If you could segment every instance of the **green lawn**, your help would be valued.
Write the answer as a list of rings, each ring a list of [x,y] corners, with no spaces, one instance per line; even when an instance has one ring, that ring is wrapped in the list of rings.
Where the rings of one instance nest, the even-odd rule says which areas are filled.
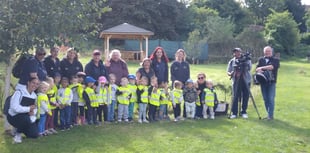
[[[218,117],[214,120],[188,120],[176,123],[172,122],[161,122],[149,124],[111,124],[100,127],[88,126],[76,127],[69,131],[61,132],[57,135],[48,136],[34,140],[30,139],[23,139],[23,144],[12,144],[11,137],[4,135],[0,137],[0,152],[3,153],[54,153],[58,152],[79,153],[108,152],[195,152],[249,153],[306,153],[310,152],[310,108],[308,95],[310,86],[310,63],[291,61],[281,62],[277,86],[277,90],[275,114],[275,120],[271,121],[259,120],[251,101],[249,103],[249,119],[245,120],[240,118],[233,120],[229,120],[224,116]],[[197,72],[206,72],[207,76],[217,83],[221,83],[229,85],[230,81],[226,75],[226,65],[214,65],[199,65],[191,66],[191,78],[196,79]],[[253,86],[252,91],[260,113],[262,117],[266,116],[260,92],[259,86]],[[134,73],[137,68],[137,64],[129,64],[130,73]],[[224,101],[223,93],[219,98]],[[1,125],[0,130],[4,130]]]

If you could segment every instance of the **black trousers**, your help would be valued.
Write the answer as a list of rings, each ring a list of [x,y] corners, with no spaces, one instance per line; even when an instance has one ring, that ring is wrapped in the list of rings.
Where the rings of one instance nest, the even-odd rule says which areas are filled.
[[[176,104],[176,107],[173,107],[174,115],[175,118],[179,117],[181,112],[181,109],[180,104]]]
[[[72,125],[76,124],[77,123],[78,111],[79,105],[78,107],[78,102],[72,102],[71,105],[71,117]]]
[[[149,112],[148,113],[149,121],[151,121],[151,122],[156,120],[156,114],[157,106],[150,104],[149,105]]]
[[[98,116],[99,122],[102,122],[102,114],[103,112],[104,121],[108,121],[108,107],[105,103],[104,105],[99,105],[97,112]]]
[[[8,115],[7,117],[8,121],[13,127],[17,128],[17,132],[19,133],[23,133],[29,138],[37,138],[38,136],[38,125],[36,123],[32,123],[28,114],[29,113],[22,113],[14,116]]]

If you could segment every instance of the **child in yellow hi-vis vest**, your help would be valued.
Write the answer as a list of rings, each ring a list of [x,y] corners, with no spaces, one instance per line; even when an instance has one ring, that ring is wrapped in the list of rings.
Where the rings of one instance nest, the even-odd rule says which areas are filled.
[[[54,83],[54,79],[50,77],[47,77],[46,81],[49,85],[49,91],[48,89],[47,94],[49,101],[49,105],[48,105],[51,110],[51,115],[47,115],[45,127],[46,130],[45,133],[50,134],[54,134],[59,133],[55,130],[54,121],[54,110],[59,106],[56,99],[57,96],[56,96],[58,89]]]
[[[97,98],[99,105],[97,112],[99,122],[97,123],[100,125],[102,125],[103,122],[102,117],[102,113],[104,117],[104,122],[106,122],[108,118],[108,105],[107,98],[108,84],[107,80],[105,76],[100,76],[98,79],[98,86],[96,90]]]
[[[128,79],[124,77],[125,78],[121,78],[121,86],[119,87],[118,88],[116,92],[118,104],[118,122],[122,122],[122,118],[125,122],[128,122],[128,107],[131,94],[130,89],[128,87]]]
[[[128,88],[129,88],[131,93],[130,102],[128,108],[128,120],[131,121],[133,120],[134,112],[134,107],[137,101],[137,97],[136,90],[137,92],[136,80],[136,76],[131,74],[132,75],[128,75],[128,77],[127,77],[129,81]]]
[[[181,109],[180,105],[184,103],[182,87],[182,82],[181,82],[177,80],[174,83],[174,88],[171,92],[170,97],[173,105],[174,117],[175,117],[174,121],[177,122],[177,121],[182,119],[181,116]]]
[[[85,102],[83,98],[83,94],[85,86],[83,83],[84,83],[84,79],[86,76],[87,75],[83,72],[78,72],[77,75],[78,79],[77,90],[79,98],[78,104],[79,110],[78,114],[79,120],[78,124],[84,125],[85,123]]]
[[[161,97],[165,97],[165,94],[160,91],[158,87],[158,84],[157,77],[152,77],[151,80],[151,85],[148,90],[149,94],[149,112],[148,117],[149,115],[149,120],[150,122],[157,121],[156,115],[157,109],[160,105],[160,101]]]
[[[161,82],[159,86],[159,90],[161,91],[160,103],[159,112],[159,120],[169,120],[168,112],[167,109],[168,111],[169,95],[168,87],[167,83],[163,82]]]
[[[52,115],[52,113],[48,106],[49,102],[47,94],[46,94],[49,88],[49,84],[47,82],[43,81],[44,82],[41,82],[38,88],[37,100],[38,112],[39,117],[40,117],[38,125],[39,134],[40,136],[44,136],[48,134],[46,133],[45,132],[45,126],[47,113],[48,115]]]
[[[147,119],[146,118],[146,111],[149,100],[148,93],[148,78],[143,76],[138,83],[137,90],[137,99],[139,106],[139,115],[138,122],[140,123],[144,122],[145,123],[149,123]]]
[[[59,103],[60,113],[60,127],[62,131],[66,129],[69,130],[71,125],[71,102],[73,98],[73,95],[71,90],[69,87],[69,79],[65,77],[64,76],[61,80],[61,86],[58,90],[57,98]]]
[[[78,77],[76,75],[72,75],[70,79],[70,83],[69,88],[71,89],[73,96],[73,98],[71,104],[71,125],[78,125],[78,103],[79,99],[78,86],[79,86],[78,81]]]
[[[217,103],[217,98],[215,90],[213,87],[213,83],[212,80],[207,80],[206,83],[206,87],[208,87],[204,89],[203,94],[204,96],[203,97],[204,99],[202,100],[203,104],[203,118],[207,119],[207,109],[209,109],[210,117],[210,119],[215,119],[214,112],[214,105],[216,101]]]
[[[97,124],[97,119],[96,105],[98,104],[96,94],[94,88],[94,87],[96,80],[93,78],[89,76],[86,76],[85,81],[86,87],[83,93],[83,98],[87,107],[87,121],[89,125],[93,124]]]

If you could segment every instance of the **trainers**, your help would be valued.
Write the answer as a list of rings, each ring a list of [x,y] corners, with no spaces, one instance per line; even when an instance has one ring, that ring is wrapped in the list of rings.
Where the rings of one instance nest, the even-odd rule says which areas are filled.
[[[22,137],[20,133],[16,133],[13,139],[14,143],[22,143]]]
[[[177,122],[178,120],[179,119],[174,119],[174,122]]]
[[[242,114],[242,118],[247,119],[248,117],[249,116],[245,113],[246,114]]]
[[[228,118],[232,119],[235,119],[237,116],[233,114],[234,115],[232,115]]]
[[[123,122],[121,121],[123,120],[118,120],[119,123]]]
[[[129,120],[127,119],[125,119],[125,122],[129,122]]]
[[[211,116],[210,119],[214,120],[216,118],[213,116]]]
[[[138,123],[142,123],[142,120],[140,119],[139,118]]]
[[[54,134],[57,134],[58,132],[53,128],[52,128],[48,130]]]
[[[149,123],[149,121],[147,121],[146,119],[142,121],[145,123]]]

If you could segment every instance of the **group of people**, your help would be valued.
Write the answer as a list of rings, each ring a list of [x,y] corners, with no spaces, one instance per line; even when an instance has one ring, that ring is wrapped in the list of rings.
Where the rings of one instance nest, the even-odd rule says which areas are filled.
[[[160,120],[170,120],[168,113],[169,104],[173,109],[174,117],[174,121],[182,120],[185,118],[206,118],[215,119],[214,107],[218,100],[213,85],[212,80],[207,80],[205,73],[198,73],[196,83],[190,77],[190,67],[186,60],[186,54],[184,50],[180,49],[176,51],[175,58],[170,67],[170,75],[172,88],[168,87],[168,75],[169,71],[168,64],[169,60],[163,48],[161,47],[156,47],[150,57],[143,60],[140,67],[135,74],[129,74],[126,62],[122,60],[120,51],[115,49],[110,52],[109,59],[103,63],[100,50],[94,50],[92,54],[92,59],[86,64],[84,69],[74,48],[68,48],[66,57],[61,62],[58,58],[59,47],[53,47],[50,51],[50,55],[45,58],[46,52],[44,48],[37,48],[34,57],[27,60],[18,83],[15,91],[11,99],[9,111],[7,115],[7,120],[16,130],[13,140],[17,143],[22,142],[21,135],[22,133],[31,138],[57,133],[56,128],[63,130],[67,130],[71,128],[75,125],[92,124],[100,126],[102,123],[121,122],[130,122],[135,120],[140,123],[145,123],[154,122]],[[275,85],[273,86],[268,84],[264,89],[262,84],[262,90],[269,118],[273,119],[274,97],[270,92],[275,92]],[[279,66],[274,64],[275,59],[272,59],[272,53],[267,54],[270,47],[264,50],[265,55],[270,59],[268,62],[260,61],[257,67],[257,71],[270,70],[276,73]],[[244,95],[243,101],[246,102],[242,108],[242,117],[246,118],[246,108],[247,106],[246,91],[238,89],[234,95],[234,99],[231,118],[235,118],[237,114],[235,103],[238,99],[236,95]],[[237,70],[234,64],[229,64],[228,73],[233,79],[236,83],[237,77],[246,75],[239,75]],[[234,51],[234,59],[238,59],[237,52],[242,52],[239,48],[238,51]],[[134,110],[138,110],[138,117],[135,117]],[[242,87],[250,82],[240,83]],[[183,107],[183,113],[180,112]],[[138,105],[138,109],[134,107]]]

